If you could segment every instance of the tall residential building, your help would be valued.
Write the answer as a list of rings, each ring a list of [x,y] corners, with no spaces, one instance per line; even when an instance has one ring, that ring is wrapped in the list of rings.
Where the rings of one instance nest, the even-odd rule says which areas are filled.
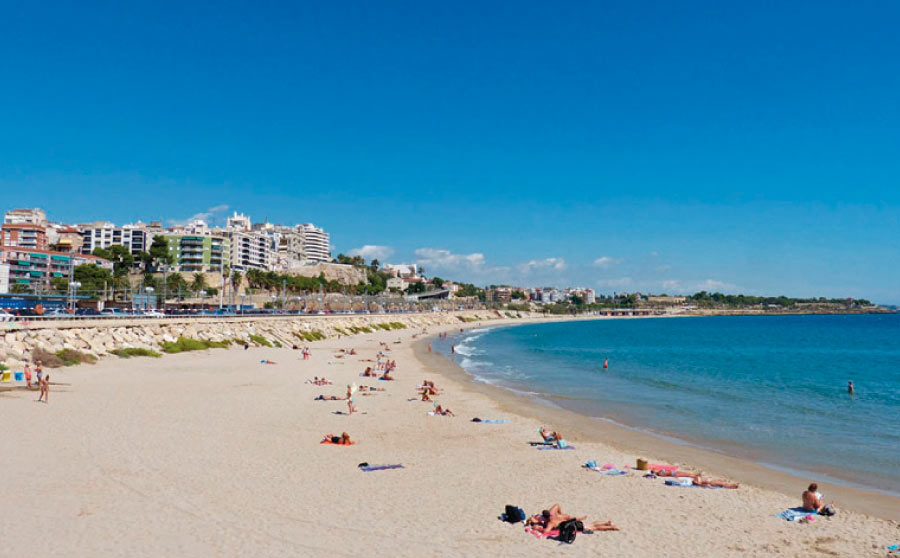
[[[9,246],[0,247],[0,264],[7,264],[9,268],[9,286],[18,285],[34,292],[38,292],[49,289],[52,277],[67,278],[74,267],[85,264],[94,264],[111,271],[113,267],[112,262],[90,255],[66,253]]]
[[[48,250],[48,244],[47,231],[45,226],[29,223],[4,223],[0,229],[0,246],[9,246],[27,248],[41,250]]]
[[[173,257],[175,270],[181,272],[220,273],[228,262],[229,246],[229,241],[226,236],[207,232],[206,234],[189,233],[169,234],[162,235],[167,240],[170,253]]]
[[[304,237],[304,246],[306,261],[314,263],[326,263],[331,261],[330,240],[330,235],[320,228],[315,227],[313,224],[308,223],[296,226],[298,231],[302,230]]]
[[[232,269],[244,273],[249,270],[253,269],[268,271],[272,269],[272,245],[270,237],[264,232],[258,231],[233,230],[228,232],[230,239],[230,261]]]
[[[145,225],[141,223],[125,225],[119,228],[108,222],[97,222],[82,226],[82,242],[81,253],[89,254],[98,248],[106,249],[114,245],[120,245],[126,247],[132,255],[136,256],[142,252],[149,250],[152,238]]]

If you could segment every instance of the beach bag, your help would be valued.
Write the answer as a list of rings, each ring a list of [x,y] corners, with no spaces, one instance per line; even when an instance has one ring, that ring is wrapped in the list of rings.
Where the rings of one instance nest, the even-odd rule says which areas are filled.
[[[559,532],[558,539],[560,541],[568,544],[572,544],[576,538],[577,528],[577,520],[572,519],[560,523],[558,527]]]
[[[513,523],[517,523],[525,520],[526,516],[522,508],[510,505],[506,505],[504,517],[506,522]]]
[[[826,505],[819,514],[820,515],[825,516],[829,516],[827,517],[833,516],[836,514],[836,510],[830,505]]]

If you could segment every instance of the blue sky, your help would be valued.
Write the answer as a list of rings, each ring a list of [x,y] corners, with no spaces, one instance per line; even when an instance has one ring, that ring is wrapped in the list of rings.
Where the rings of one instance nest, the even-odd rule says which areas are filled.
[[[741,6],[720,2],[654,3],[506,2],[156,3],[28,2],[5,6],[0,27],[0,207],[41,206],[58,221],[185,219],[202,212],[221,222],[225,206],[274,222],[313,222],[331,231],[336,252],[356,251],[398,262],[419,260],[431,274],[473,281],[592,286],[600,291],[689,292],[700,289],[759,294],[853,296],[900,304],[900,34],[895,33],[900,7],[896,2],[764,2]]]

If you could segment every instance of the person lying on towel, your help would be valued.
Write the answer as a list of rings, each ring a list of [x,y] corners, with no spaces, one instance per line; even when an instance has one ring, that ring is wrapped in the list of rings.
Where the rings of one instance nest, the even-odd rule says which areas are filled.
[[[530,527],[534,530],[540,533],[548,533],[554,530],[563,522],[573,519],[583,522],[587,517],[575,517],[562,512],[559,504],[555,504],[548,509],[543,510],[540,514],[534,515],[526,520],[526,527]],[[619,530],[611,521],[602,522],[596,521],[590,524],[585,524],[585,528],[584,532]]]

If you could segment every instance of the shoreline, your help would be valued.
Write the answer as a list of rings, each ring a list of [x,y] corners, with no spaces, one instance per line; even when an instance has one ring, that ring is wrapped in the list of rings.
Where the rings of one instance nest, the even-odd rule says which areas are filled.
[[[518,393],[510,389],[478,381],[456,363],[439,353],[427,353],[427,345],[433,336],[423,339],[413,340],[411,346],[414,357],[427,369],[458,384],[464,390],[486,396],[506,412],[545,423],[566,432],[568,440],[595,443],[638,457],[649,458],[651,462],[663,461],[675,464],[681,464],[756,487],[799,499],[799,495],[811,479],[779,467],[743,458],[738,458],[696,445],[673,434],[670,438],[606,418],[593,417],[555,406],[536,397]],[[818,483],[838,507],[885,520],[900,521],[900,498],[874,489],[851,486],[838,479],[822,478]],[[514,327],[527,324],[574,320],[527,320],[514,324],[467,324],[461,328],[468,330],[480,327]],[[604,317],[599,319],[624,319]]]

